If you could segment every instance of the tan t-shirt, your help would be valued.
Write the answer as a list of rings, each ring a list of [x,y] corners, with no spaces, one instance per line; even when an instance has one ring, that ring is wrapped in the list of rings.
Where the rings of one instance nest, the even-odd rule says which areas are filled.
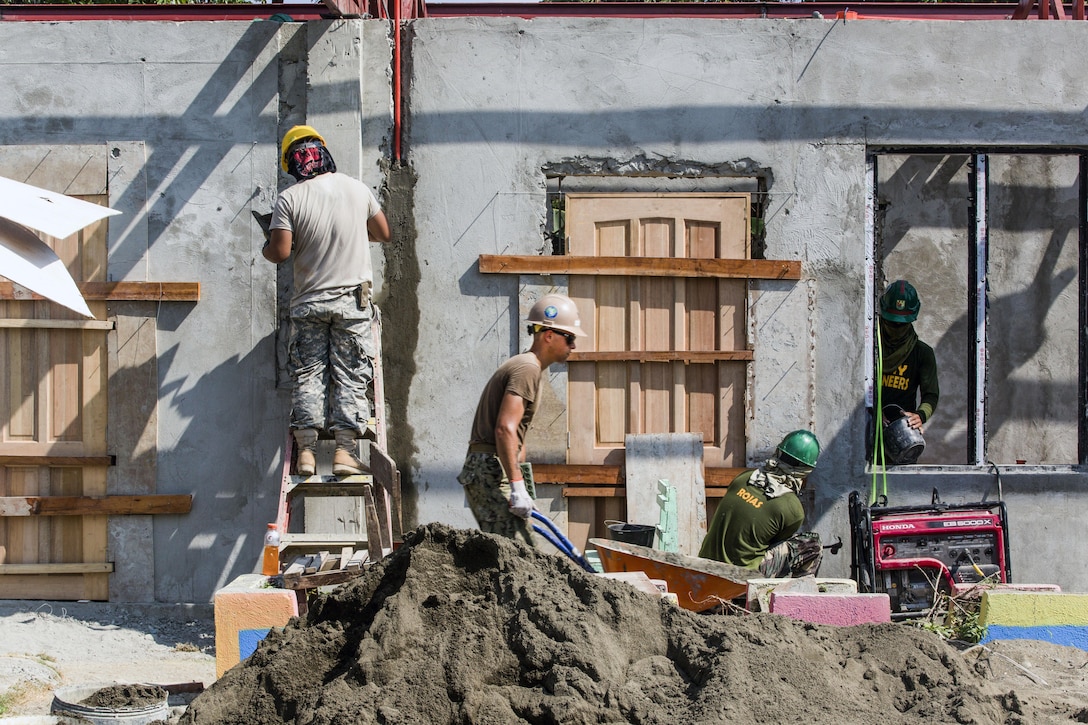
[[[542,370],[539,360],[533,352],[525,352],[511,358],[502,364],[492,376],[482,392],[473,422],[470,444],[496,444],[495,427],[503,398],[508,392],[517,395],[525,400],[525,411],[518,428],[518,444],[523,444],[526,432],[534,414],[542,377]]]
[[[270,228],[292,231],[293,291],[291,304],[337,298],[362,284],[369,292],[373,279],[367,220],[381,211],[378,201],[369,187],[357,180],[341,173],[326,173],[287,188],[278,197]]]

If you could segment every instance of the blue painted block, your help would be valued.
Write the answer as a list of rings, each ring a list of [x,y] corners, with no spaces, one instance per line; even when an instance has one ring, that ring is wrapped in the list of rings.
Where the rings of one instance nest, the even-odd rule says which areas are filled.
[[[1045,641],[1060,645],[1076,647],[1088,651],[1088,626],[1078,625],[1054,625],[1020,626],[998,625],[994,624],[987,627],[987,636],[982,640],[983,644],[996,640],[1019,639],[1029,639]]]
[[[256,649],[260,641],[264,639],[270,631],[270,628],[260,628],[254,629],[238,630],[239,655],[241,660],[248,658]]]

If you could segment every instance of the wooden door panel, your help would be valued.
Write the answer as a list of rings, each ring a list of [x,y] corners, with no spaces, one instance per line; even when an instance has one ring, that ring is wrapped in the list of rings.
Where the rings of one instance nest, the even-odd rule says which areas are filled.
[[[0,361],[7,373],[0,395],[0,456],[89,457],[107,455],[107,335],[104,330],[32,327],[0,329]],[[107,546],[107,516],[22,516],[0,518],[0,565],[37,565],[37,571],[49,571],[50,565],[82,564],[98,570],[91,573],[6,573],[0,577],[0,599],[108,599]],[[105,466],[8,465],[0,466],[0,495],[53,496],[103,496],[107,493]],[[42,238],[60,257],[76,281],[106,281],[107,225],[103,221],[65,239]],[[78,314],[47,301],[0,301],[0,317],[30,321],[82,319]],[[90,302],[91,312],[101,321],[108,316],[106,302]],[[79,197],[104,205],[105,195]]]
[[[705,442],[704,459],[707,466],[722,466],[744,461],[745,364],[731,361],[696,364],[633,360],[628,362],[588,361],[570,363],[570,463],[598,464],[622,462],[622,443],[627,433],[700,432]],[[657,277],[573,276],[570,283],[571,296],[578,304],[588,336],[579,341],[579,352],[675,353],[747,351],[747,284],[745,280]],[[658,194],[642,195],[568,194],[567,227],[571,255],[707,258],[748,258],[750,199],[746,194]]]
[[[627,393],[628,385],[627,364],[620,362],[596,364],[597,417],[598,423],[597,440],[611,447],[622,446],[626,433],[628,416]],[[584,363],[578,365],[593,365]]]

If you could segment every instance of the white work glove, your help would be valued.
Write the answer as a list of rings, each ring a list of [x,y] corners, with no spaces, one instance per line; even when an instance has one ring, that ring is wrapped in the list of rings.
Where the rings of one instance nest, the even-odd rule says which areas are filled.
[[[511,492],[509,503],[510,512],[516,516],[525,519],[529,518],[534,508],[533,500],[529,495],[527,491],[524,479],[520,479],[510,482]]]

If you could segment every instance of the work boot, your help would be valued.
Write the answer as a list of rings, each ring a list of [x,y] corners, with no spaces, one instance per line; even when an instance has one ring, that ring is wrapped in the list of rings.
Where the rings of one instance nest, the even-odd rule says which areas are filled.
[[[336,445],[333,462],[333,476],[345,476],[365,474],[370,474],[370,468],[358,459],[355,454],[357,446],[355,431],[349,430],[345,431],[336,431],[335,435]]]
[[[293,431],[297,448],[296,475],[308,477],[316,474],[316,464],[315,451],[318,439],[318,431],[314,429],[297,429]]]

